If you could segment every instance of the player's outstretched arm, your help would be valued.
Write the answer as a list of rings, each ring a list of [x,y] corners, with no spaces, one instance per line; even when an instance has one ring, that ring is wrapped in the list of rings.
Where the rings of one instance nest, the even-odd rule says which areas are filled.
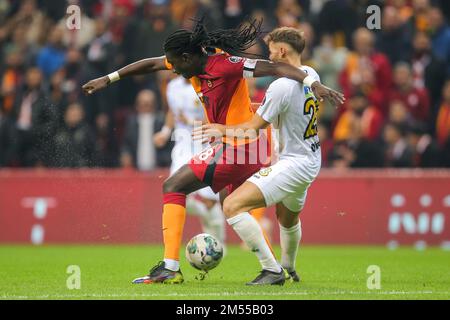
[[[289,64],[278,62],[274,62],[267,60],[257,60],[253,74],[254,77],[262,77],[266,76],[285,77],[303,83],[311,88],[314,94],[319,101],[322,101],[327,98],[332,104],[340,104],[344,103],[345,99],[344,95],[334,90],[323,85],[318,81],[301,70]]]
[[[271,124],[266,121],[258,114],[254,114],[251,120],[247,122],[239,124],[233,125],[225,125],[213,123],[204,124],[204,125],[194,128],[192,134],[193,140],[201,140],[204,142],[210,141],[211,138],[219,138],[223,137],[234,138],[248,138],[252,139],[257,138],[259,134],[259,130],[267,128]]]
[[[138,75],[142,75],[162,70],[168,70],[165,63],[165,56],[160,57],[149,58],[138,61],[128,65],[119,70],[112,73],[90,81],[82,86],[83,92],[90,95],[101,89],[106,88],[109,84],[119,80],[126,77]]]

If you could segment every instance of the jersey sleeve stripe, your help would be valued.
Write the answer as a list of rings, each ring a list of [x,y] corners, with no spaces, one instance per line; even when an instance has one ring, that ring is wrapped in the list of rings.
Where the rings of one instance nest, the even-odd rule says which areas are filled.
[[[253,76],[253,72],[254,72],[257,61],[258,60],[252,59],[246,59],[244,63],[243,70],[243,77],[246,78],[252,78]]]

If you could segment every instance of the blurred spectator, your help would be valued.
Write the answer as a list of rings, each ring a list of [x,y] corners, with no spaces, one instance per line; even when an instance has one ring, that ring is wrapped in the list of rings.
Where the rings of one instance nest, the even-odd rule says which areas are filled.
[[[409,58],[411,50],[411,37],[406,27],[402,22],[399,12],[394,6],[387,6],[383,9],[381,30],[377,34],[376,46],[379,51],[383,53],[388,57],[391,64],[395,64],[400,61],[405,61]]]
[[[409,5],[410,1],[408,0],[392,0],[390,4],[395,8],[397,9],[397,12],[400,20],[402,24],[407,23],[408,20],[412,18],[413,12],[413,8]]]
[[[7,14],[8,13],[10,9],[10,5],[9,0],[0,0],[0,21],[5,21]]]
[[[16,102],[14,106],[13,115],[16,124],[18,136],[18,156],[22,166],[48,165],[52,147],[50,142],[55,132],[57,121],[57,114],[55,109],[49,102],[42,87],[42,82],[43,78],[40,70],[36,68],[32,68],[27,71],[24,86],[17,96]]]
[[[41,9],[52,22],[55,23],[60,20],[64,15],[65,17],[66,11],[67,9],[70,4],[74,4],[72,0],[62,0],[58,1],[50,0],[38,0]]]
[[[51,31],[49,35],[47,45],[40,50],[37,57],[37,64],[44,74],[46,78],[49,78],[52,74],[63,66],[65,62],[65,50],[62,42],[63,30],[59,27],[54,27]]]
[[[341,140],[336,142],[332,151],[330,154],[328,159],[333,167],[342,168],[351,167],[356,168],[383,167],[383,153],[378,143],[368,140],[363,137],[361,127],[362,122],[358,115],[354,115],[354,120],[351,124],[350,133],[347,140]]]
[[[329,122],[325,121],[319,121],[318,124],[318,135],[320,142],[320,146],[322,161],[322,166],[324,167],[328,167],[329,165],[329,156],[333,149],[333,140],[331,136],[331,125]]]
[[[302,30],[305,41],[305,47],[301,55],[302,63],[302,64],[310,66],[314,68],[316,68],[313,58],[313,48],[315,40],[315,34],[312,25],[309,23],[305,22],[298,25],[298,29]]]
[[[406,139],[407,129],[405,126],[398,124],[391,123],[387,123],[384,128],[383,134],[385,145],[385,165],[392,167],[412,167],[413,163],[413,150],[411,146]]]
[[[166,38],[179,27],[171,20],[169,7],[167,2],[163,1],[159,3],[146,2],[142,4],[140,15],[132,18],[126,27],[124,33],[124,40],[119,49],[121,57],[126,64],[145,58],[164,55],[163,45]],[[162,73],[145,76],[135,77],[122,81],[118,84],[117,95],[118,93],[117,101],[123,106],[127,107],[132,106],[137,94],[140,90],[147,89],[155,90],[157,95],[160,96],[159,91],[158,77],[161,77]]]
[[[112,42],[112,35],[108,30],[108,26],[106,21],[100,17],[95,20],[95,37],[88,45],[85,49],[86,60],[88,63],[89,72],[91,76],[96,77],[106,74],[113,68],[115,48]]]
[[[432,6],[428,11],[428,23],[431,33],[432,45],[433,53],[439,58],[445,62],[447,66],[447,74],[450,75],[450,27],[446,21],[441,9],[436,6]]]
[[[7,43],[4,47],[4,51],[9,52],[13,51],[18,53],[23,61],[24,66],[28,67],[34,64],[35,59],[37,52],[37,46],[27,41],[27,37],[28,29],[24,25],[20,25],[15,29],[13,30],[11,38],[11,42]]]
[[[17,136],[15,128],[13,123],[9,117],[3,112],[3,108],[0,107],[0,167],[3,167],[12,165],[16,159],[15,158],[15,149],[17,146],[17,142],[16,140]]]
[[[97,2],[95,6],[94,12],[96,17],[101,17],[110,21],[115,25],[113,29],[117,31],[115,23],[126,20],[130,16],[135,13],[136,7],[139,1],[131,0],[113,0],[109,1],[105,1]],[[117,38],[121,40],[121,37]]]
[[[352,6],[353,6],[352,1],[348,0],[341,1],[326,1],[321,10],[318,17],[318,31],[320,35],[324,34],[328,34],[332,35],[337,46],[345,46],[350,47],[352,40],[352,34],[359,24],[358,23],[358,17],[357,13]],[[367,8],[367,5],[363,6]]]
[[[170,18],[170,13],[168,5],[157,5],[149,3],[144,6],[144,18],[133,20],[125,31],[124,37],[127,39],[127,47],[123,47],[125,51],[127,51],[129,56],[128,61],[133,61],[144,58],[163,55],[163,45],[166,38],[177,29],[177,28]]]
[[[437,140],[440,146],[446,149],[448,149],[449,144],[450,140],[450,79],[447,80],[443,89],[442,100],[439,109],[436,124],[436,134]]]
[[[94,165],[95,145],[95,140],[94,135],[91,129],[84,119],[84,111],[82,106],[76,102],[67,107],[64,118],[64,124],[63,128],[59,130],[54,139],[55,148],[54,165],[57,167],[73,168],[90,167]]]
[[[394,67],[394,86],[390,91],[388,98],[390,101],[395,100],[402,101],[407,108],[409,112],[416,121],[426,122],[429,120],[430,104],[428,94],[425,89],[418,89],[413,86],[413,80],[411,67],[408,63],[400,62]]]
[[[430,0],[412,0],[413,13],[407,23],[409,29],[411,34],[418,32],[426,32],[428,28],[428,23],[427,14],[430,7]]]
[[[357,92],[348,100],[348,108],[340,117],[335,127],[334,136],[334,140],[348,140],[353,130],[357,130],[353,127],[356,121],[359,121],[358,133],[363,138],[367,140],[376,140],[380,135],[380,131],[383,124],[383,117],[378,108],[370,104],[366,96],[361,92]]]
[[[431,49],[431,42],[429,36],[424,32],[417,32],[414,37],[413,44],[413,50],[411,62],[412,62],[412,68],[414,83],[414,87],[420,90],[427,89],[429,95],[431,108],[429,125],[431,132],[434,132],[434,125],[437,114],[438,104],[441,99],[441,92],[446,76],[446,67],[443,61],[435,57]]]
[[[220,1],[200,0],[172,0],[170,3],[170,7],[171,15],[173,22],[183,28],[187,29],[191,29],[195,23],[195,19],[198,19],[203,16],[208,16],[208,25],[212,28],[216,28],[222,26],[223,22],[223,16],[220,10]]]
[[[119,152],[118,147],[110,117],[105,113],[100,113],[96,119],[96,126],[95,135],[96,139],[95,148],[95,166],[102,167],[118,167],[118,156]]]
[[[81,72],[82,78],[93,79],[109,73],[114,67],[115,46],[112,42],[112,37],[107,25],[106,21],[101,18],[97,18],[95,21],[95,33],[93,41],[83,50],[86,58],[83,70],[76,70],[76,64],[72,65],[75,71]],[[85,97],[86,113],[86,117],[89,123],[94,124],[96,120],[97,115],[101,113],[111,113],[115,106],[114,102],[115,92],[117,90],[105,90],[93,96]],[[78,57],[74,57],[76,63],[81,62],[75,59]],[[79,74],[74,76],[76,77],[81,75]]]
[[[115,68],[115,61],[116,47],[112,41],[112,36],[108,29],[107,21],[99,17],[95,21],[95,31],[94,38],[90,44],[83,49],[85,61],[81,61],[81,53],[72,52],[72,63],[66,67],[72,67],[75,79],[91,79],[99,77],[108,73]],[[117,86],[115,90],[104,90],[95,95],[86,97],[84,101],[86,108],[86,117],[88,122],[92,124],[96,122],[97,115],[101,113],[107,113],[111,114],[116,106],[115,99],[117,95]],[[83,62],[83,69],[80,71],[80,63]]]
[[[3,105],[3,111],[8,114],[11,113],[18,90],[23,76],[22,63],[23,58],[18,49],[12,48],[5,53],[6,57],[5,66],[3,70],[1,70],[0,85],[0,97],[1,105]]]
[[[219,2],[219,9],[223,16],[223,28],[233,28],[240,24],[244,18],[249,17],[254,9],[261,9],[267,12],[274,12],[277,4],[275,1],[267,0],[215,0]]]
[[[136,5],[135,1],[131,0],[116,0],[109,2],[111,9],[111,15],[109,20],[108,18],[108,14],[104,14],[101,16],[109,22],[109,29],[112,35],[114,45],[115,44],[120,44],[123,40],[125,29],[128,23],[129,17],[134,13],[136,9]],[[123,61],[119,62],[123,64]]]
[[[64,92],[67,94],[70,103],[74,102],[78,100],[81,94],[81,86],[78,84],[82,83],[85,78],[87,78],[85,70],[86,68],[84,64],[83,55],[78,49],[73,48],[69,48],[66,53],[66,62],[64,66],[65,76],[63,87]]]
[[[270,10],[261,9],[257,9],[252,12],[252,14],[251,19],[255,19],[258,21],[262,21],[262,30],[272,30],[279,26],[276,22],[275,18]]]
[[[60,69],[53,74],[50,80],[49,92],[48,97],[49,102],[55,110],[57,118],[57,122],[60,127],[63,124],[65,111],[68,104],[67,94],[64,87],[65,81],[65,69]]]
[[[355,31],[353,37],[354,51],[350,52],[348,56],[343,70],[340,75],[340,82],[343,92],[347,96],[352,96],[353,93],[361,89],[369,100],[371,104],[378,107],[385,115],[386,93],[390,89],[392,81],[391,66],[387,58],[384,54],[375,51],[374,46],[374,36],[372,32],[364,28],[360,28]]]
[[[133,166],[141,170],[151,170],[158,166],[167,166],[170,162],[170,151],[172,143],[168,144],[160,150],[156,148],[153,142],[153,137],[154,133],[159,132],[163,126],[165,119],[164,115],[156,112],[157,108],[156,103],[156,97],[155,93],[149,90],[143,90],[138,95],[136,101],[136,108],[137,114],[131,115],[128,119],[123,142],[121,156],[121,163],[123,167]]]
[[[418,167],[426,168],[435,167],[441,167],[442,161],[438,146],[430,134],[428,134],[426,129],[424,125],[420,123],[415,123],[411,128],[408,134],[408,139],[414,153],[413,158],[413,166]]]
[[[393,100],[389,102],[389,110],[388,121],[394,123],[398,125],[407,126],[411,125],[414,121],[414,119],[408,111],[407,107],[405,105],[402,101],[397,100]]]
[[[12,34],[18,27],[26,27],[26,37],[29,44],[34,45],[41,45],[45,42],[51,22],[42,11],[38,9],[36,0],[22,0],[18,10],[13,16],[6,20],[3,26],[6,35]]]
[[[314,50],[313,55],[313,59],[316,70],[320,75],[322,83],[336,90],[340,90],[338,79],[339,74],[343,69],[348,51],[345,47],[336,47],[332,36],[328,34],[324,34],[322,37],[321,42]],[[322,106],[320,113],[321,119],[325,119],[329,120],[333,119],[336,113],[336,106],[332,105],[327,101],[326,101],[320,105]]]
[[[279,0],[275,12],[278,21],[278,25],[290,27],[294,27],[290,21],[299,21],[303,14],[303,10],[298,1],[294,0]]]

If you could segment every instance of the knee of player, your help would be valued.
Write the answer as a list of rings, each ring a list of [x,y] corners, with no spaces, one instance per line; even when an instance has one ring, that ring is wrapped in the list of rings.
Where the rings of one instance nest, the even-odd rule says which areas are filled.
[[[240,207],[239,201],[236,200],[238,199],[233,199],[232,197],[228,197],[224,200],[223,205],[223,212],[226,217],[226,218],[230,218],[240,213]]]
[[[299,214],[296,214],[292,212],[281,212],[281,213],[277,211],[277,219],[280,225],[286,228],[290,228],[298,224],[299,222]]]
[[[174,180],[169,177],[163,183],[163,192],[164,194],[169,193],[179,192],[178,188],[178,184],[174,182]]]

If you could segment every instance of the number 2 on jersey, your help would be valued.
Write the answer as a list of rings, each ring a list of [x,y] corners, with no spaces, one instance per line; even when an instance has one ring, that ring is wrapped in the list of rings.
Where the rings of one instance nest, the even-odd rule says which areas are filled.
[[[304,138],[305,140],[312,137],[316,136],[318,134],[317,123],[317,116],[319,109],[319,105],[317,101],[312,97],[309,97],[305,102],[303,111],[304,115],[311,115],[311,118],[307,126],[306,130],[304,134]]]

